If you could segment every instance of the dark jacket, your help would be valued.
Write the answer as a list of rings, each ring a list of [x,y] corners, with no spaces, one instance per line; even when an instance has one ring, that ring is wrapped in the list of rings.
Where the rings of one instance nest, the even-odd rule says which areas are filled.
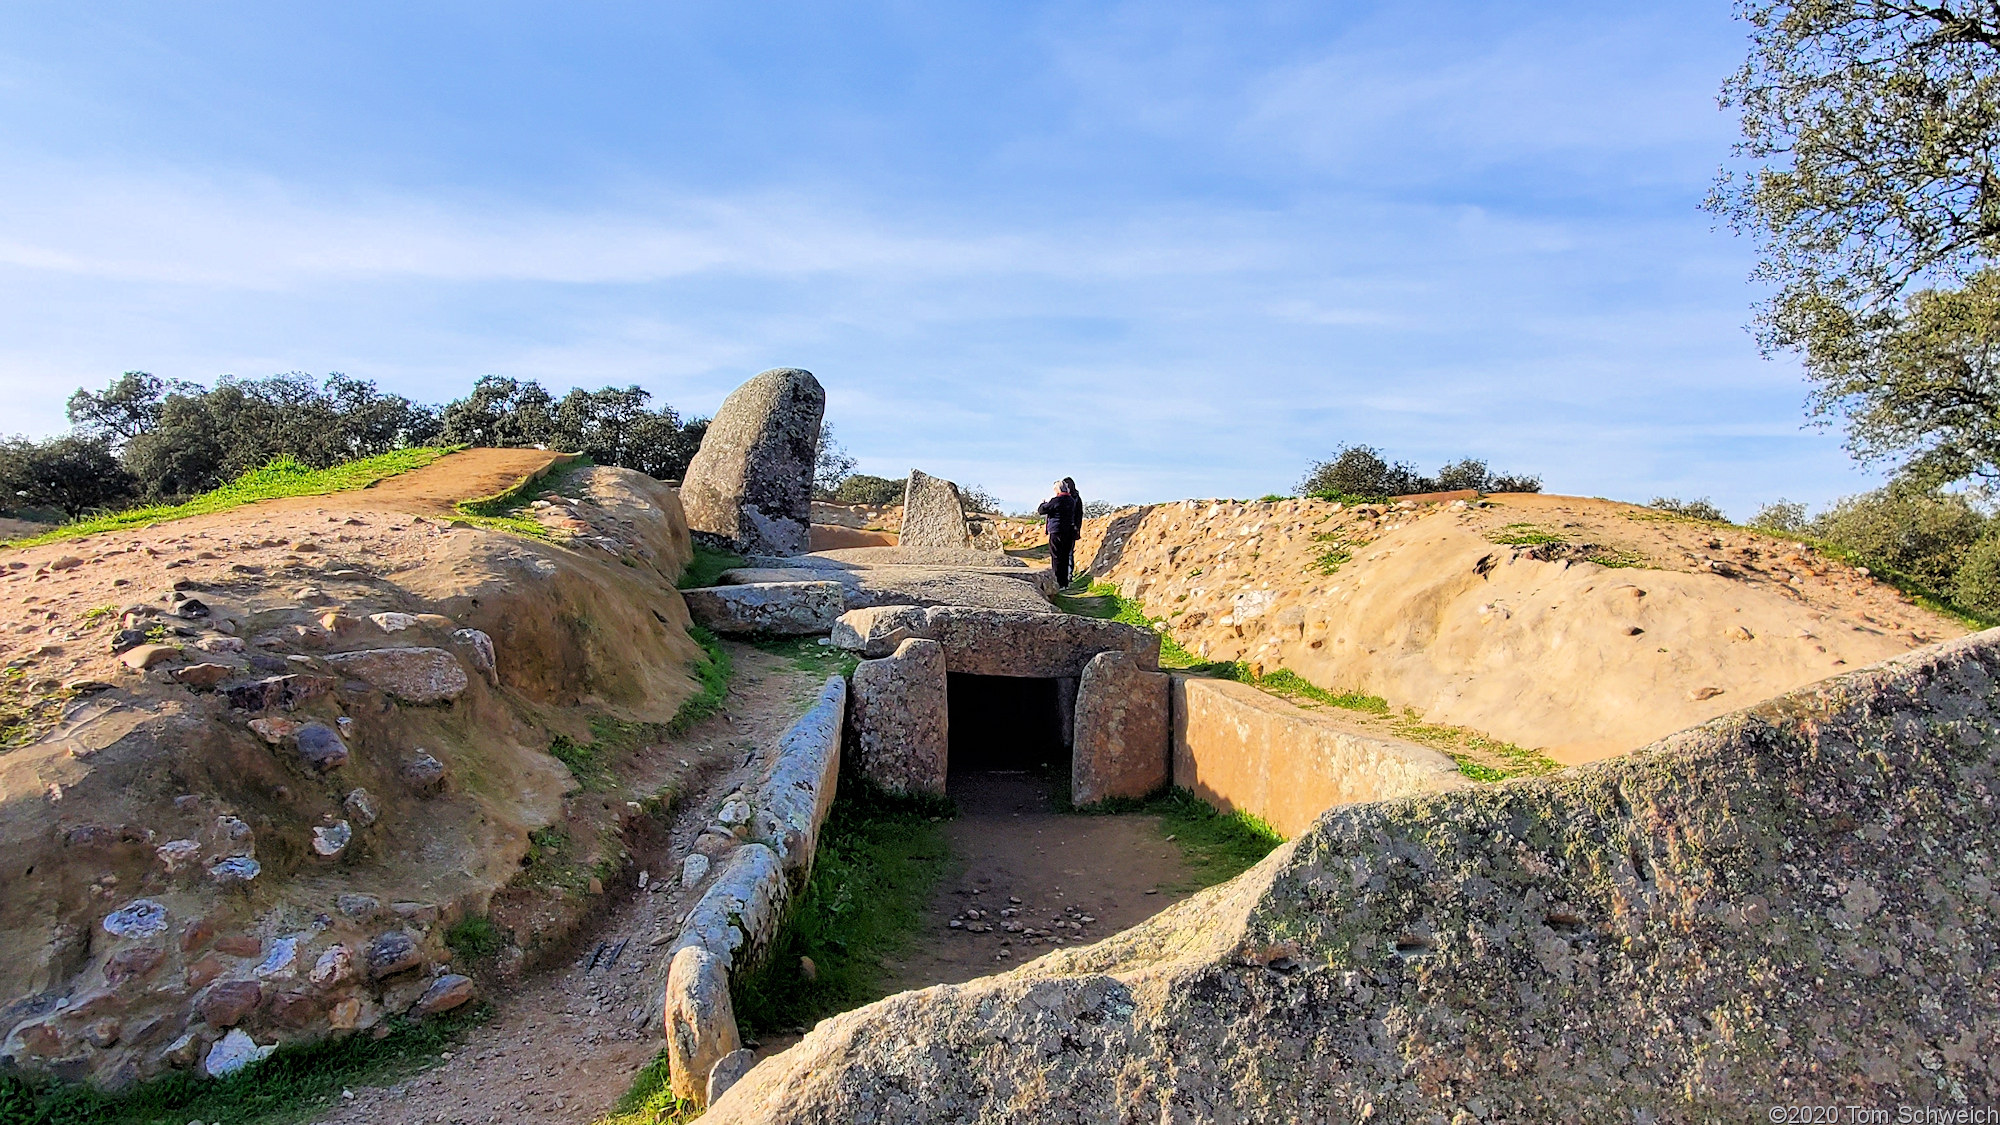
[[[1045,517],[1045,530],[1050,540],[1073,541],[1080,537],[1083,519],[1083,501],[1074,493],[1052,497],[1038,505],[1037,512]]]

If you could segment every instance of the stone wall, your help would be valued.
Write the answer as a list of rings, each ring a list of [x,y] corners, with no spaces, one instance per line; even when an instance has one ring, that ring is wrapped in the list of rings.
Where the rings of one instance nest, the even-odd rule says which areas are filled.
[[[1774,1105],[1832,1104],[1956,1113],[2000,1102],[2000,1025],[1992,998],[2000,982],[2000,630],[1899,656],[1673,735],[1631,755],[1539,778],[1336,808],[1250,871],[1091,947],[1059,950],[1003,975],[900,995],[822,1022],[794,1048],[765,1060],[710,1107],[705,1123],[1034,1121],[1041,1122],[1765,1121]]]
[[[1431,749],[1348,727],[1336,715],[1307,711],[1245,684],[1177,675],[1172,677],[1172,783],[1191,790],[1223,811],[1244,811],[1262,819],[1288,838],[1304,831],[1332,806],[1459,788],[1469,783],[1449,758]]]
[[[814,706],[783,735],[774,762],[751,792],[730,797],[718,811],[718,819],[746,840],[720,861],[721,872],[691,908],[670,951],[661,993],[672,1086],[679,1096],[706,1101],[711,1069],[740,1047],[740,1038],[728,997],[728,981],[754,964],[782,925],[787,905],[809,876],[819,834],[835,794],[847,694],[845,678],[830,676]]]

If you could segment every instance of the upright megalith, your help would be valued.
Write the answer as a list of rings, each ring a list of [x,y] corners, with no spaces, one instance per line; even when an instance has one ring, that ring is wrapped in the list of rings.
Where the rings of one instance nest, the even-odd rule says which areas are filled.
[[[903,640],[891,656],[860,661],[853,674],[847,732],[860,773],[889,791],[900,794],[944,794],[946,789],[948,739],[948,680],[943,650],[935,640],[912,638]]]
[[[732,392],[719,408],[687,473],[680,497],[690,528],[726,539],[735,550],[788,556],[810,550],[811,494],[825,397],[822,387],[809,371],[782,367],[761,373]]]
[[[932,547],[969,548],[972,540],[957,487],[953,482],[912,469],[907,480],[903,520],[898,542],[902,547]]]
[[[1140,658],[1125,650],[1108,650],[1095,655],[1084,668],[1073,705],[1072,799],[1079,807],[1114,798],[1142,798],[1168,785],[1171,732],[1169,717],[1169,676],[1144,667]]]

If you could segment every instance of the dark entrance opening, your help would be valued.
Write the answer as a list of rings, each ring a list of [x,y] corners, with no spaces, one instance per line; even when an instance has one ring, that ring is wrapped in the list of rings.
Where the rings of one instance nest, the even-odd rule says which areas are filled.
[[[1067,774],[1068,754],[1064,746],[1057,680],[948,673],[948,776],[971,772],[1002,771],[1046,771],[1061,767]]]

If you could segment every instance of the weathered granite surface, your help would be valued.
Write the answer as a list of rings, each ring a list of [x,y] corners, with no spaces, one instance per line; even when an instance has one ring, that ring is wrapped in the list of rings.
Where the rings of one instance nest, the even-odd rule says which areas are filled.
[[[1133,1122],[1765,1121],[1772,1104],[1981,1107],[2000,1099],[2000,868],[2000,630],[1932,646],[1701,725],[1627,756],[1541,778],[1334,809],[1250,871],[1095,946],[1054,952],[1005,975],[902,994],[823,1022],[797,1046],[762,1063],[711,1107],[705,1122]]]
[[[912,469],[907,478],[903,517],[897,543],[902,547],[969,548],[972,541],[959,492],[953,482]]]
[[[803,553],[810,548],[811,496],[820,426],[824,409],[824,391],[810,372],[784,367],[763,372],[732,391],[718,409],[690,466],[679,495],[690,529],[722,537],[736,549],[785,555]]]

